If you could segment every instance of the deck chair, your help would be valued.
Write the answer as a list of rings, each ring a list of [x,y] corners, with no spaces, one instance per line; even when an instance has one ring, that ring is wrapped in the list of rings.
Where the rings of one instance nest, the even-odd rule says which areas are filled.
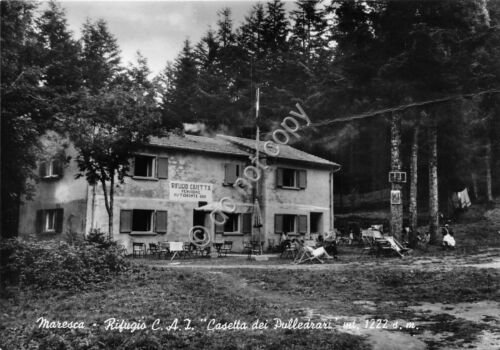
[[[315,263],[324,263],[324,261],[320,258],[326,254],[327,254],[324,248],[322,247],[314,249],[312,247],[308,246],[302,246],[300,249],[296,259],[295,259],[293,263],[297,264],[308,263],[308,262]]]
[[[372,239],[366,236],[362,236],[362,238],[361,238],[363,246],[361,251],[360,256],[366,254],[376,254],[377,252],[377,247]]]
[[[394,252],[401,257],[404,257],[404,253],[405,254],[410,251],[408,250],[410,249],[406,248],[392,236],[385,236],[384,239],[389,243],[390,247]]]

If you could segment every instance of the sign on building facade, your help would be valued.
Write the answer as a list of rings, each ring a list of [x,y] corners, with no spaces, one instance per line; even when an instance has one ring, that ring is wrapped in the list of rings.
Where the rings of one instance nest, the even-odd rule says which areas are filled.
[[[188,182],[176,181],[170,181],[169,186],[169,199],[173,201],[200,202],[198,201],[212,202],[213,184],[207,183]]]

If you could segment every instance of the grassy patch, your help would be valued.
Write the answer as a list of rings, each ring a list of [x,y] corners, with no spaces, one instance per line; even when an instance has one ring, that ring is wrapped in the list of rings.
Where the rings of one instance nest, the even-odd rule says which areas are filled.
[[[1,302],[3,311],[0,333],[0,348],[5,349],[28,349],[32,348],[49,349],[183,349],[265,349],[269,348],[298,349],[316,348],[321,349],[364,349],[365,345],[360,337],[329,330],[247,330],[207,331],[207,320],[213,319],[221,323],[237,320],[250,324],[257,319],[263,320],[277,318],[285,320],[297,316],[290,311],[251,295],[246,295],[239,289],[231,289],[231,284],[218,274],[141,268],[137,267],[128,273],[81,293],[62,291],[17,291],[16,296]],[[35,322],[41,316],[50,320],[71,321],[84,321],[86,328],[81,330],[49,329],[39,328]],[[146,324],[148,329],[134,331],[105,330],[105,321],[112,317]],[[161,320],[160,326],[169,326],[176,317],[180,328],[176,331],[152,331],[151,326],[157,318]],[[185,319],[190,319],[193,330],[185,330]]]

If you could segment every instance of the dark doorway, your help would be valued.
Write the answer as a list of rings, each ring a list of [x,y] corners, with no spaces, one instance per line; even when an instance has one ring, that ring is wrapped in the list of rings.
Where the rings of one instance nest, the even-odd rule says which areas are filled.
[[[197,210],[193,210],[193,226],[204,226],[205,222],[205,218],[206,212],[204,211]],[[198,202],[198,207],[201,207],[207,204],[207,202]]]
[[[323,214],[321,213],[311,212],[310,215],[310,233],[323,233],[323,224],[322,220]]]

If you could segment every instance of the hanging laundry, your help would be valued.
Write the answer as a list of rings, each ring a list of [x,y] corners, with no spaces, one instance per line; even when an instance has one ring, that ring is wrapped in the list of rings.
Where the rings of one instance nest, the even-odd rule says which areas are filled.
[[[471,204],[470,198],[468,194],[467,188],[466,188],[462,191],[457,193],[458,198],[460,202],[460,207],[462,208],[466,208],[472,205]]]

